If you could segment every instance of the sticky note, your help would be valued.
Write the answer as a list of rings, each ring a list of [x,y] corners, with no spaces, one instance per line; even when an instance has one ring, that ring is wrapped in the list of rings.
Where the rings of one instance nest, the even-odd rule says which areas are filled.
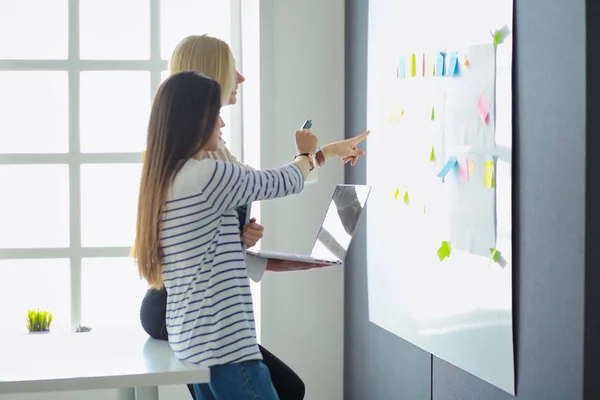
[[[498,262],[500,261],[500,255],[498,251],[494,248],[490,248],[490,252],[491,258],[493,261]]]
[[[469,65],[469,61],[467,55],[463,55],[462,60],[463,65],[466,67],[470,66]]]
[[[398,187],[397,189],[396,187],[396,190],[394,194],[394,199],[395,201],[398,197],[400,192]]]
[[[416,76],[416,55],[414,54],[412,54],[411,59],[411,76],[414,77]]]
[[[435,76],[435,69],[436,53],[427,53],[425,57],[426,60],[425,63],[427,66],[427,70],[426,74],[431,76]]]
[[[407,190],[404,195],[403,198],[404,203],[407,205],[409,204],[409,197],[408,190]]]
[[[451,247],[449,242],[444,240],[441,244],[440,248],[437,250],[437,254],[440,261],[442,261],[446,258],[450,257],[451,251]]]
[[[427,206],[423,205],[423,211],[424,215],[426,212],[426,207]]]
[[[425,76],[425,72],[426,58],[424,53],[422,56],[422,71],[421,73],[423,78]]]
[[[402,79],[406,78],[406,61],[404,56],[401,56],[399,59],[398,70],[398,78]]]
[[[505,38],[510,34],[510,28],[506,25],[504,25],[501,29],[494,32],[493,33],[490,29],[490,34],[491,34],[493,38],[493,43],[495,47],[499,44],[503,43]]]
[[[433,121],[435,120],[435,112],[434,107],[432,107],[431,112],[430,120]]]
[[[432,146],[430,156],[429,161],[435,161],[435,155],[434,146]]]
[[[459,173],[460,181],[463,182],[467,183],[469,182],[468,161],[466,157],[462,157],[459,161]]]
[[[441,178],[444,178],[456,165],[458,161],[456,156],[450,156],[448,160],[444,167],[442,169],[438,174],[437,176]]]
[[[484,166],[484,186],[489,188],[493,188],[495,183],[494,180],[494,165],[493,161],[485,161]]]
[[[489,122],[489,113],[491,105],[490,104],[484,93],[483,92],[477,104],[477,107],[479,115],[483,122],[487,125]]]
[[[458,57],[458,53],[456,52],[451,52],[449,58],[448,72],[447,75],[450,76],[458,76],[459,72]]]
[[[445,75],[445,53],[441,52],[439,52],[436,56],[435,72],[435,76],[436,76],[440,77]]]

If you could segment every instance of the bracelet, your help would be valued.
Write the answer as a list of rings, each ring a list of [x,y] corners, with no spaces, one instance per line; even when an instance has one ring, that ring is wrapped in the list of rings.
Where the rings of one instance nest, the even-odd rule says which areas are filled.
[[[312,171],[315,168],[313,156],[311,153],[299,153],[294,157],[294,161],[297,157],[304,156],[308,157],[309,164],[310,166],[310,170],[308,171]]]

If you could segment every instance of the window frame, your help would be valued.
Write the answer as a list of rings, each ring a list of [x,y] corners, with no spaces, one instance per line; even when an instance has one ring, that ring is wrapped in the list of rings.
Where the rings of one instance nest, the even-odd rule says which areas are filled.
[[[161,74],[168,69],[168,61],[161,58],[160,15],[161,0],[147,0],[150,11],[150,56],[148,60],[81,60],[79,50],[79,0],[68,0],[68,58],[59,60],[41,59],[0,59],[0,71],[66,71],[68,75],[69,117],[68,141],[69,149],[67,153],[23,154],[12,154],[0,153],[0,165],[31,165],[64,164],[69,167],[69,247],[57,248],[0,248],[0,260],[21,259],[46,259],[65,258],[70,260],[70,295],[71,329],[75,330],[82,320],[82,262],[84,258],[120,258],[129,256],[130,246],[122,247],[82,247],[81,239],[81,165],[87,164],[141,163],[141,152],[113,153],[81,153],[80,148],[80,72],[85,71],[150,71],[151,96],[155,93],[162,81]],[[239,22],[240,8],[240,0],[231,0],[231,45],[235,57],[241,64],[241,39]],[[232,142],[230,147],[235,154],[241,154],[243,133],[241,126],[242,117],[241,106],[231,111],[230,131]],[[242,102],[241,92],[238,101]]]

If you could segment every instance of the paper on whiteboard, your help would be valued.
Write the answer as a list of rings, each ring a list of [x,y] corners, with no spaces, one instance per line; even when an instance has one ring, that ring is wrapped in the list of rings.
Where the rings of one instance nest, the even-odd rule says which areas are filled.
[[[453,250],[459,250],[488,258],[490,257],[490,248],[496,248],[496,216],[495,187],[490,188],[484,186],[484,162],[494,160],[488,156],[476,154],[468,154],[458,157],[460,159],[464,158],[468,160],[467,164],[471,164],[476,167],[469,172],[469,182],[460,181],[458,167],[447,179],[445,185],[449,209],[449,224],[450,240]]]

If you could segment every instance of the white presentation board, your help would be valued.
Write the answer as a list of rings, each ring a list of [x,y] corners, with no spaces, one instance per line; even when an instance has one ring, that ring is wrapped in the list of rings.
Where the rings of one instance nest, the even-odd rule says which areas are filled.
[[[372,322],[513,395],[515,390],[512,302],[512,191],[511,174],[512,134],[512,34],[505,35],[503,43],[495,45],[493,33],[500,30],[505,34],[512,29],[513,1],[471,0],[369,0],[367,126],[372,132],[368,140],[367,184],[372,186],[367,212],[367,243],[369,318]]]

